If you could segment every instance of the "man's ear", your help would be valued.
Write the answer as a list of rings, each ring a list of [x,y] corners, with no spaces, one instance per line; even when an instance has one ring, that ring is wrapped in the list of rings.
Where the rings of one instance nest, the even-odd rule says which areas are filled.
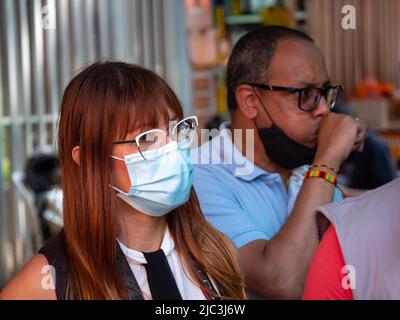
[[[80,151],[79,146],[75,146],[72,151],[72,157],[75,163],[76,162],[79,166],[80,164]]]
[[[249,85],[244,84],[240,85],[236,88],[235,95],[238,107],[247,118],[252,119],[256,118],[258,114],[258,110],[260,102],[253,88]]]

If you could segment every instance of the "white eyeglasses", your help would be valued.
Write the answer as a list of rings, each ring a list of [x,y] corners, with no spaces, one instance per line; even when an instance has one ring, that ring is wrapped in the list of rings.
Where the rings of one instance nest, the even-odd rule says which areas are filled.
[[[140,153],[145,160],[149,161],[153,161],[161,156],[163,148],[170,140],[166,137],[169,137],[176,141],[181,149],[188,149],[192,143],[198,127],[198,120],[196,116],[190,116],[178,122],[169,133],[161,129],[152,129],[139,134],[132,140],[124,140],[113,142],[113,144],[136,144]],[[160,149],[160,153],[156,151]]]

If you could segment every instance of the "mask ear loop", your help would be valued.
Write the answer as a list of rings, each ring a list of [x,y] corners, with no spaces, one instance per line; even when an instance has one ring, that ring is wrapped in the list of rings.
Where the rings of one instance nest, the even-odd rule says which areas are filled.
[[[125,159],[112,155],[110,155],[110,157],[116,160],[123,161],[125,161]]]
[[[275,125],[276,125],[269,113],[267,109],[262,101],[262,100],[259,95],[257,91],[258,90],[253,87],[252,87],[254,92],[262,106],[263,111],[267,114],[268,117],[272,124],[271,127]],[[254,119],[254,123],[255,123],[257,128],[259,128],[259,127],[256,123]]]
[[[109,187],[113,189],[118,192],[126,195],[126,193],[120,189],[110,184],[109,183]],[[111,158],[117,160],[125,162],[125,159],[112,155],[110,155]]]

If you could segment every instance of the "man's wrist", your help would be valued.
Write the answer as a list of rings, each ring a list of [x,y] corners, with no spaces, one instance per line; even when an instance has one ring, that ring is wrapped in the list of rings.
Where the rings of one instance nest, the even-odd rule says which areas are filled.
[[[342,160],[337,157],[333,157],[326,155],[320,155],[322,156],[317,155],[314,159],[312,165],[312,166],[319,165],[323,165],[327,167],[329,167],[332,169],[328,169],[326,170],[334,171],[338,172],[340,168],[342,161]]]
[[[313,169],[311,168],[306,174],[304,178],[305,180],[311,178],[321,178],[326,181],[336,186],[337,182],[337,175],[333,173],[331,173],[327,170],[323,170]]]

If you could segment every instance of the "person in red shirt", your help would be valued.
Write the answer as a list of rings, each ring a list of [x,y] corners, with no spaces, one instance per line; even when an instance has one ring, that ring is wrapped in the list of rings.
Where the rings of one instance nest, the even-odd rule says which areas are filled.
[[[353,300],[352,288],[342,284],[346,284],[346,273],[341,272],[346,265],[335,229],[332,224],[327,230],[323,237],[321,242],[314,256],[308,272],[303,295],[303,300]]]

